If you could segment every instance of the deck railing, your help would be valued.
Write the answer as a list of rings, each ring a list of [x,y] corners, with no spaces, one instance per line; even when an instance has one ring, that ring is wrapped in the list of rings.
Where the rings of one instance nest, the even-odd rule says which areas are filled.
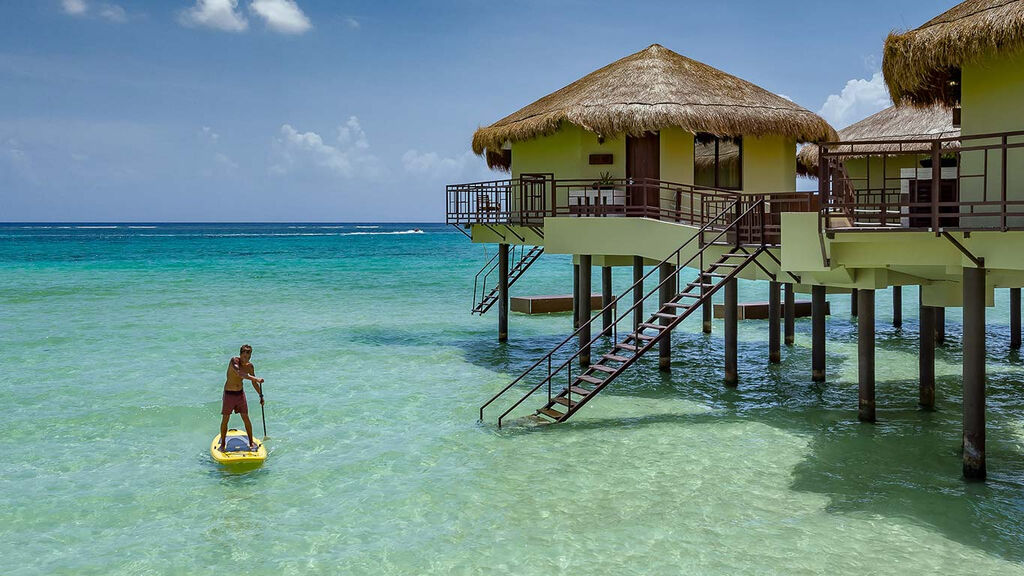
[[[461,226],[472,224],[542,226],[544,217],[643,217],[700,227],[707,225],[727,206],[737,201],[744,205],[764,199],[763,229],[768,243],[776,243],[781,228],[780,213],[793,211],[806,212],[819,210],[816,194],[802,192],[790,192],[774,194],[743,194],[735,191],[703,187],[654,179],[606,179],[596,182],[592,179],[556,179],[550,174],[525,174],[513,179],[452,185],[447,186],[447,223]],[[740,233],[751,237],[755,233],[744,226]],[[759,235],[762,227],[759,221],[756,227]]]
[[[908,140],[883,140],[823,143],[819,148],[819,195],[824,200],[821,211],[824,230],[832,231],[864,230],[869,231],[924,230],[935,232],[950,231],[1024,230],[1024,131],[930,139]],[[863,170],[851,175],[848,170],[851,160],[862,161]]]

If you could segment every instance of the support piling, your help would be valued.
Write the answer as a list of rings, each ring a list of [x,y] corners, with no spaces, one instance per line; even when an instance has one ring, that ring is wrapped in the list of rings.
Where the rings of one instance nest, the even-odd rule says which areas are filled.
[[[1009,290],[1010,300],[1010,350],[1017,350],[1021,348],[1022,342],[1021,313],[1021,288],[1012,288]]]
[[[579,362],[582,367],[588,367],[591,363],[589,343],[592,337],[589,321],[591,317],[591,285],[592,259],[591,255],[581,255],[579,257],[579,290],[578,295],[580,315],[579,320],[581,329],[579,333],[579,344],[581,352],[579,356]]]
[[[985,297],[986,293],[984,268],[963,268],[963,451],[963,476],[969,479],[984,479],[986,475],[985,442],[985,380],[986,376],[985,359]]]
[[[708,334],[712,333],[713,304],[710,298],[703,304],[702,311],[702,329],[703,333]],[[702,283],[710,283],[710,279],[702,274],[699,276]]]
[[[858,289],[851,289],[851,317],[858,317]]]
[[[892,288],[893,326],[898,328],[902,326],[902,286],[893,286]]]
[[[858,417],[860,421],[871,422],[876,421],[875,399],[875,290],[863,289],[857,291],[858,309],[858,361],[859,403]]]
[[[784,290],[784,339],[786,346],[793,346],[795,337],[795,307],[794,288],[792,284],[786,283]]]
[[[634,303],[639,302],[634,310],[633,317],[633,326],[634,330],[639,329],[639,324],[644,321],[643,310],[644,306],[642,300],[644,295],[643,282],[644,271],[643,260],[642,256],[633,256],[633,299]]]
[[[659,290],[659,308],[663,308],[665,303],[671,300],[675,294],[673,273],[675,270],[675,265],[664,263],[659,266],[659,282],[661,286]],[[659,370],[667,372],[671,370],[671,332],[662,335],[659,341]],[[666,326],[669,322],[669,319],[661,318],[659,323]],[[668,279],[672,276],[672,280]]]
[[[727,280],[724,290],[725,306],[724,331],[725,357],[725,386],[736,387],[738,383],[738,290],[736,278]]]
[[[824,382],[826,377],[825,364],[826,359],[825,348],[825,334],[826,288],[822,286],[812,286],[812,380],[816,382]]]
[[[921,304],[919,308],[919,404],[923,409],[934,410],[935,402],[935,308]]]
[[[945,307],[935,307],[935,331],[934,335],[936,343],[940,345],[945,343],[946,338]]]
[[[613,299],[612,288],[612,268],[608,266],[601,267],[602,303],[602,335],[606,337],[612,335],[611,327],[613,320],[613,312],[609,306]]]
[[[781,306],[780,295],[780,286],[779,282],[769,281],[769,362],[775,364],[781,362],[780,329],[780,310]]]
[[[509,298],[508,290],[509,254],[509,244],[499,244],[499,250],[498,307],[498,342],[506,342],[508,338]]]
[[[574,263],[573,266],[573,330],[579,329],[580,305],[580,284],[579,280],[580,274],[580,267],[578,263]]]

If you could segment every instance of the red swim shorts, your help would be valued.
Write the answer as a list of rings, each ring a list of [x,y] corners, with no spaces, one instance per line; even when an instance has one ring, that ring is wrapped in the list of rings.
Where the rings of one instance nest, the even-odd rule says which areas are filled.
[[[246,397],[244,391],[229,391],[225,390],[223,395],[222,408],[222,415],[229,415],[233,412],[246,415],[248,411]]]

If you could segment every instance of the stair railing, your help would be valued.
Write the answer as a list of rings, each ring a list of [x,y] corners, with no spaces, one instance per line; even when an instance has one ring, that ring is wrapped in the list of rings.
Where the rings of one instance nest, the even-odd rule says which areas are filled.
[[[650,291],[641,298],[635,301],[631,307],[618,315],[613,322],[612,338],[617,342],[618,338],[617,325],[667,283],[675,280],[682,269],[698,258],[703,262],[703,251],[709,245],[714,244],[758,209],[763,210],[764,198],[758,198],[745,210],[741,212],[734,210],[744,202],[742,197],[734,200],[716,215],[708,220],[697,232],[666,258],[584,323],[569,336],[553,348],[480,407],[480,418],[482,422],[484,409],[529,375],[539,366],[546,361],[548,366],[548,375],[499,416],[498,421],[499,429],[503,418],[547,383],[549,402],[551,397],[551,382],[556,375],[568,366],[567,375],[570,386],[572,382],[572,362],[606,335],[603,330],[587,344],[581,347],[571,356],[556,368],[552,368],[552,357],[567,344],[575,339],[609,308],[614,310],[617,303],[654,273],[663,264],[668,264],[675,260],[675,270]],[[706,242],[703,238],[706,232],[713,229],[713,225],[724,217],[732,215],[736,216],[724,226],[712,240]],[[681,252],[696,240],[701,248],[685,262],[681,262]]]

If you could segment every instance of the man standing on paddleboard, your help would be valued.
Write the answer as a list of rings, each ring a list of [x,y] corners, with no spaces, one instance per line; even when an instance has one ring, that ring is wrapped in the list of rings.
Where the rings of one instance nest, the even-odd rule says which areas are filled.
[[[226,381],[224,388],[222,406],[222,420],[220,428],[220,450],[224,452],[229,420],[232,412],[238,412],[243,420],[248,437],[251,450],[255,451],[257,447],[253,438],[252,425],[248,415],[247,401],[244,391],[244,380],[247,379],[251,381],[254,388],[259,395],[261,406],[264,402],[261,386],[264,380],[254,376],[254,367],[250,360],[252,353],[252,347],[247,344],[241,346],[239,356],[232,358],[229,362]]]

